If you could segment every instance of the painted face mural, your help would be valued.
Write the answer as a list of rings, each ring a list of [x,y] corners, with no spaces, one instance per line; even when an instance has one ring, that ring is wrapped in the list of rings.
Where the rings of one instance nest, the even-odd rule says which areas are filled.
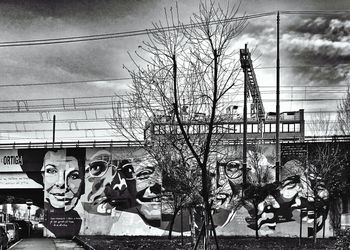
[[[160,175],[156,168],[156,162],[148,158],[143,158],[145,159],[138,160],[133,163],[135,171],[136,184],[137,194],[136,198],[138,204],[141,205],[139,212],[146,220],[160,220],[161,200],[161,188]]]
[[[61,149],[59,150],[50,150],[45,153],[41,170],[43,174],[44,182],[44,201],[45,214],[46,214],[44,222],[45,230],[45,235],[52,237],[70,237],[79,234],[82,222],[81,217],[75,209],[84,190],[84,174],[83,169],[85,154],[85,149]]]
[[[242,179],[242,166],[241,159],[231,159],[224,163],[217,163],[216,170],[216,194],[213,206],[215,212],[213,215],[214,220],[216,225],[223,227],[233,219],[235,212],[235,208],[239,202],[240,197],[242,189],[241,185]]]
[[[242,149],[240,147],[235,148],[234,155],[226,162],[217,164],[217,175],[216,179],[217,181],[216,187],[217,195],[214,204],[215,212],[213,216],[216,224],[222,227],[224,227],[235,218],[235,214],[241,205],[242,191],[242,168],[243,170],[242,158],[240,152]],[[248,153],[247,165],[249,182],[256,183],[263,178],[265,179],[261,181],[271,183],[274,181],[272,173],[273,171],[271,159],[260,153],[250,150]],[[260,211],[257,213],[266,216],[266,212],[272,213],[269,211],[264,211],[265,207],[271,208],[268,204],[272,203],[272,195],[266,194],[261,200],[259,205]],[[254,206],[248,200],[244,204],[250,216],[245,218],[251,228],[255,224],[253,218],[255,218]],[[270,148],[266,148],[264,151],[271,154]],[[259,223],[264,224],[266,221],[262,219]],[[259,166],[259,168],[253,167],[255,166]]]
[[[24,149],[20,151],[6,151],[0,159],[13,159],[8,156],[13,156],[14,162],[3,160],[3,167],[7,171],[18,171],[18,181],[24,182],[22,177],[24,173],[34,181],[26,182],[28,187],[34,183],[41,184],[34,188],[43,188],[44,193],[43,204],[45,212],[44,216],[45,236],[60,237],[69,237],[79,234],[94,235],[98,234],[111,235],[164,235],[169,228],[173,210],[172,203],[173,196],[170,192],[166,193],[166,185],[162,186],[162,175],[155,161],[141,148],[111,148],[107,150],[99,148],[88,148],[44,149]],[[255,218],[260,235],[283,236],[298,236],[301,222],[304,237],[313,235],[313,218],[316,217],[316,230],[320,232],[324,227],[326,237],[333,233],[327,217],[329,194],[322,180],[313,175],[311,161],[307,168],[305,164],[305,148],[300,149],[300,157],[294,143],[287,151],[282,143],[280,182],[276,183],[274,179],[270,177],[275,175],[273,152],[274,146],[266,145],[258,156],[260,169],[254,169],[251,160],[254,155],[248,154],[248,177],[250,183],[259,183],[258,171],[267,173],[262,179],[264,184],[254,191],[259,195],[256,205],[249,201],[242,202],[242,160],[240,156],[241,148],[228,149],[233,152],[230,156],[223,151],[225,159],[219,162],[216,157],[210,168],[212,212],[218,235],[255,235]],[[186,234],[190,233],[190,221],[201,222],[202,210],[198,211],[183,209],[183,214],[176,217],[173,230],[177,234],[184,230]],[[4,183],[13,180],[5,176],[0,180]],[[167,206],[162,206],[161,197]],[[15,156],[22,159],[16,162]],[[169,195],[162,198],[163,193]]]
[[[247,178],[250,185],[246,191],[245,189],[245,194],[249,197],[243,206],[248,210],[249,216],[245,218],[249,228],[255,229],[257,227],[263,231],[268,231],[275,228],[277,221],[277,213],[281,206],[279,203],[279,191],[274,182],[275,181],[274,174],[274,169],[272,157],[266,157],[267,152],[260,150],[258,151],[248,151],[247,169]],[[255,218],[257,215],[257,224]]]
[[[159,225],[160,215],[160,204],[161,187],[160,176],[156,169],[156,163],[148,158],[143,157],[132,159],[117,159],[118,155],[114,156],[111,152],[104,150],[99,150],[92,155],[86,164],[85,175],[86,199],[88,201],[83,203],[84,208],[87,212],[103,215],[112,215],[114,210],[125,211],[138,214],[148,223],[152,224],[152,221],[157,220]]]
[[[87,162],[85,170],[85,184],[88,202],[85,207],[88,212],[100,214],[111,214],[112,209],[121,210],[128,210],[136,205],[136,181],[134,175],[134,169],[132,164],[126,160],[120,161],[116,160],[112,160],[112,156],[111,153],[105,150],[99,150]]]
[[[79,173],[79,166],[78,161],[75,157],[66,155],[66,150],[59,150],[56,152],[50,151],[45,154],[43,165],[45,191],[45,199],[52,207],[57,208],[64,208],[65,211],[68,211],[74,208],[81,194],[81,187],[83,182],[82,177]]]
[[[307,222],[309,224],[308,231],[308,235],[309,237],[313,235],[314,228],[313,223],[316,219],[316,232],[319,232],[323,227],[327,218],[328,213],[329,209],[328,205],[329,193],[325,186],[324,182],[321,178],[317,178],[314,174],[306,172],[308,179],[305,178],[306,186],[305,190],[303,190],[303,194],[301,200],[301,206],[299,206],[308,212],[301,215]]]

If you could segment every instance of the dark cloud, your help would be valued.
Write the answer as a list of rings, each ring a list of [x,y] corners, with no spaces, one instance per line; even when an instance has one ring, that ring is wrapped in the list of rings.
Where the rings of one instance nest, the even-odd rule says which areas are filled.
[[[336,17],[334,16],[307,17],[291,23],[284,31],[282,36],[281,45],[283,50],[287,51],[289,56],[296,66],[301,66],[294,69],[297,74],[302,74],[305,80],[313,83],[318,82],[333,84],[338,84],[344,81],[348,76],[349,68],[348,63],[350,59],[350,20],[341,15]]]
[[[68,0],[22,0],[3,0],[0,4],[2,8],[2,14],[6,17],[17,19],[17,21],[25,20],[27,18],[31,18],[35,16],[40,17],[51,17],[56,18],[63,17],[70,20],[79,20],[79,22],[91,22],[100,18],[121,18],[138,12],[143,9],[149,9],[155,2],[155,0],[130,0],[126,1],[122,0],[78,0],[74,1]]]

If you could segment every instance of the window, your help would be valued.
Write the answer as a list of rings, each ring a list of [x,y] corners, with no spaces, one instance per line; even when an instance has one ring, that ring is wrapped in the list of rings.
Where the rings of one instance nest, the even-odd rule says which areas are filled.
[[[282,132],[289,132],[289,130],[287,129],[289,129],[288,125],[290,124],[283,124],[282,129],[281,133]]]
[[[258,124],[252,124],[252,132],[254,133],[258,133]]]
[[[270,133],[270,124],[264,124],[264,132],[266,133]]]
[[[295,132],[295,129],[294,124],[289,124],[289,132]]]
[[[272,133],[276,132],[276,124],[271,124],[271,128],[270,132]]]
[[[300,132],[300,124],[295,124],[295,132]]]
[[[236,124],[234,125],[235,131],[235,133],[242,133],[241,130],[242,132],[241,125],[242,124]]]
[[[252,133],[252,125],[254,124],[247,124],[247,133]]]

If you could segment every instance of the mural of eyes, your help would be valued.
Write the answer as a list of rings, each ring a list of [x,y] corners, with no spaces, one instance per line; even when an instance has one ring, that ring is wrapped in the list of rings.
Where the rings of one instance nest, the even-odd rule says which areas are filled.
[[[239,178],[242,174],[241,169],[241,163],[239,161],[235,160],[236,161],[231,161],[226,164],[225,171],[226,176],[230,179],[235,179]]]
[[[67,185],[68,185],[70,189],[78,189],[82,180],[81,176],[79,175],[79,171],[77,170],[70,172],[67,177]]]
[[[94,161],[89,164],[87,169],[85,170],[93,177],[100,177],[104,175],[107,172],[109,165],[106,161],[100,160],[96,160],[98,161]]]
[[[121,165],[117,170],[123,173],[124,178],[127,180],[131,180],[135,179],[134,177],[134,173],[135,173],[133,165],[131,163],[127,163],[122,165]]]
[[[301,185],[300,176],[298,175],[293,176],[289,177],[282,182],[282,185],[280,191],[281,197],[284,201],[288,201],[294,198],[301,190]]]
[[[136,174],[136,178],[139,180],[143,180],[147,179],[155,172],[155,168],[151,166],[148,166],[146,167]]]
[[[55,166],[51,165],[47,165],[45,168],[45,173],[51,175],[57,174],[58,172]]]
[[[73,171],[75,172],[71,172],[68,176],[69,179],[75,180],[80,178],[79,173],[78,171]]]

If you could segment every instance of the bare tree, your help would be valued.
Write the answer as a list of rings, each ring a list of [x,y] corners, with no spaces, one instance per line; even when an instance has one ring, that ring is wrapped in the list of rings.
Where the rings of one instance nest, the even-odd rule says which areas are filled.
[[[345,163],[344,152],[341,151],[339,144],[332,142],[326,143],[316,143],[309,145],[308,154],[308,162],[304,182],[307,187],[307,198],[311,206],[310,206],[314,212],[314,216],[313,235],[314,243],[316,243],[316,234],[324,226],[324,222],[328,214],[330,207],[336,206],[341,198],[343,191],[347,188],[348,184],[344,177],[345,169]],[[336,223],[336,217],[340,214],[333,214],[334,226]],[[322,218],[322,223],[316,219]],[[333,209],[336,213],[335,209]]]
[[[246,18],[235,18],[239,5],[221,7],[212,1],[200,3],[198,14],[193,15],[188,25],[182,24],[179,18],[177,8],[165,13],[165,22],[154,23],[154,29],[149,32],[147,41],[143,42],[134,56],[130,56],[135,65],[126,67],[132,78],[131,94],[126,102],[128,107],[123,111],[128,120],[121,119],[122,114],[115,113],[113,125],[119,133],[132,138],[139,138],[144,132],[145,124],[150,128],[145,133],[150,136],[148,147],[152,150],[164,144],[165,142],[175,146],[175,150],[181,149],[185,155],[191,155],[201,173],[201,193],[205,214],[204,226],[210,223],[209,182],[208,172],[210,167],[210,159],[215,153],[214,149],[219,142],[215,132],[223,118],[220,114],[226,109],[224,98],[237,83],[240,69],[238,58],[230,45],[235,38],[239,35],[246,25]],[[208,248],[209,226],[205,226],[204,249]]]
[[[338,127],[338,131],[343,135],[350,135],[350,88],[348,88],[345,96],[338,105],[337,116]]]
[[[163,153],[161,159],[157,159],[162,172],[162,184],[164,192],[168,194],[167,196],[162,198],[162,205],[170,207],[173,212],[169,227],[169,239],[171,239],[174,223],[177,215],[179,211],[186,208],[190,209],[201,203],[200,198],[200,188],[198,184],[200,182],[198,169],[190,165],[191,160],[186,158],[180,151],[174,154],[172,146],[168,145],[166,147],[162,147]]]
[[[345,153],[340,149],[340,144],[335,141],[325,143],[319,143],[311,144],[308,151],[308,163],[306,167],[304,184],[305,183],[309,192],[307,197],[313,205],[314,215],[313,237],[316,244],[316,234],[319,229],[317,223],[317,213],[320,213],[322,206],[324,211],[331,210],[330,217],[331,224],[335,230],[340,226],[340,217],[339,204],[343,193],[348,187],[348,182],[344,176],[346,176],[345,161]],[[332,120],[329,114],[327,114],[320,112],[313,115],[310,125],[309,126],[312,133],[317,136],[327,136],[334,135],[337,129],[345,135],[347,128],[346,119],[349,119],[347,112],[350,103],[350,99],[343,99],[341,104],[338,106],[337,125]],[[349,91],[346,97],[350,98]]]
[[[253,216],[255,224],[253,228],[255,229],[255,234],[256,238],[259,238],[259,232],[260,226],[258,222],[259,220],[259,205],[266,200],[267,201],[272,198],[271,194],[274,189],[275,191],[277,187],[277,183],[274,183],[274,175],[272,167],[268,163],[264,154],[263,147],[256,142],[251,145],[248,152],[248,166],[249,168],[247,176],[247,186],[244,191],[242,198],[243,205],[253,212]],[[252,204],[253,209],[249,209]]]
[[[310,123],[308,125],[309,129],[313,136],[330,136],[335,134],[335,129],[336,129],[329,113],[325,113],[321,111],[320,112],[314,113],[311,117]]]

